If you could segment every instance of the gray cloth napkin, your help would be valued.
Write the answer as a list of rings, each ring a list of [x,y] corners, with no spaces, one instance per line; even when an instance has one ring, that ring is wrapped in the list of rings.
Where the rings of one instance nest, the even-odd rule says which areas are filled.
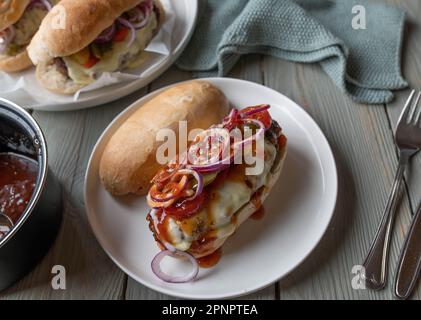
[[[377,104],[390,102],[393,98],[392,90],[405,88],[408,84],[401,75],[401,52],[405,15],[402,9],[377,2],[365,0],[210,0],[199,0],[200,6],[198,26],[186,50],[177,62],[177,66],[184,70],[199,72],[206,76],[215,75],[223,76],[227,74],[243,54],[257,53],[270,55],[292,61],[306,63],[319,63],[335,84],[355,100],[362,103]],[[366,17],[366,29],[354,29],[352,23],[360,11],[352,13],[355,5],[364,6]]]

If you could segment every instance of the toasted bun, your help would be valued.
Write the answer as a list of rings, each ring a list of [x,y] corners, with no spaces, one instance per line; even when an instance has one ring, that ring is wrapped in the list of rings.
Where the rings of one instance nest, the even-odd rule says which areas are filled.
[[[208,242],[194,249],[190,249],[188,252],[192,254],[195,258],[199,258],[207,256],[218,250],[233,233],[259,209],[253,202],[249,202],[239,210],[236,214],[237,219],[235,228],[231,229],[233,230],[225,236]],[[260,203],[263,203],[271,191],[273,187],[278,179],[282,171],[287,151],[286,147],[282,150],[280,150],[280,159],[274,166],[271,170],[269,174],[268,183],[260,197]]]
[[[127,120],[123,123],[110,140],[104,151],[100,164],[100,178],[106,189],[114,195],[123,195],[132,193],[142,195],[148,192],[151,179],[162,166],[156,160],[156,151],[162,142],[156,142],[156,136],[159,130],[166,128],[171,129],[178,135],[179,121],[188,121],[188,130],[208,128],[215,123],[219,123],[229,110],[229,103],[221,91],[207,82],[199,81],[191,81],[173,87],[160,94],[148,102],[144,106],[138,105],[138,110]]]
[[[4,0],[0,2],[0,31],[1,31],[14,24],[20,19],[23,13],[31,0]]]
[[[0,56],[0,71],[9,72],[9,73],[14,72],[18,72],[28,68],[33,65],[30,59],[26,50],[22,51],[22,52],[15,56]]]
[[[66,95],[70,95],[73,94],[82,88],[84,86],[75,83],[74,81],[61,73],[59,71],[56,65],[50,61],[51,62],[43,62],[39,64],[36,68],[36,77],[38,81],[42,86],[55,93]]]
[[[131,9],[141,2],[141,0],[63,0],[58,4],[46,16],[28,48],[29,56],[36,66],[42,62],[46,62],[56,57],[63,57],[71,55],[86,47],[96,39],[100,33],[110,26],[114,21],[126,11]],[[56,28],[61,16],[65,16],[64,23],[64,28]]]

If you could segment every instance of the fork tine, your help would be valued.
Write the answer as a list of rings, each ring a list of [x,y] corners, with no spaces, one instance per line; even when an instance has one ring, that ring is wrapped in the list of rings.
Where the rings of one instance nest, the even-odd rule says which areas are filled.
[[[413,99],[416,92],[415,90],[412,90],[406,102],[403,110],[398,123],[405,122],[403,123],[407,123],[408,121],[408,116],[411,110],[412,102]]]
[[[418,94],[415,104],[415,110],[418,110],[415,113],[415,118],[414,122],[416,125],[420,125],[421,111],[421,106],[420,108],[419,103],[421,99],[421,90]]]
[[[411,113],[409,117],[409,123],[416,125],[417,124],[417,120],[416,120],[418,113],[418,105],[421,98],[421,92],[418,92],[417,96],[414,103],[411,105],[414,106],[410,109],[412,109]]]

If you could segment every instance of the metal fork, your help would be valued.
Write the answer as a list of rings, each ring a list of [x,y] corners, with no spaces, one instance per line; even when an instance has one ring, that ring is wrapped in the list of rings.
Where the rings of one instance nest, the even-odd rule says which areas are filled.
[[[419,104],[421,97],[421,92],[418,93],[413,104],[416,91],[413,89],[407,101],[404,109],[400,117],[396,131],[395,140],[397,146],[399,150],[399,163],[395,179],[382,220],[368,254],[363,264],[365,269],[364,274],[366,285],[369,289],[379,290],[384,288],[386,283],[387,265],[391,234],[394,219],[404,173],[411,157],[415,155],[421,148],[421,108]]]

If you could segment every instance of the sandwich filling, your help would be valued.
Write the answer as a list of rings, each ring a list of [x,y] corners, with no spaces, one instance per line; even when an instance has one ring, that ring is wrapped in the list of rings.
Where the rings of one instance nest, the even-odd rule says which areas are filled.
[[[11,56],[15,56],[24,51],[37,31],[42,21],[47,14],[51,5],[38,1],[32,1],[27,7],[22,16],[15,24],[0,32],[0,56],[10,57]]]
[[[148,0],[143,2],[138,6],[125,13],[110,27],[101,34],[95,41],[85,48],[73,55],[61,58],[54,59],[50,64],[54,66],[64,76],[78,85],[85,86],[95,81],[102,72],[113,72],[128,68],[136,68],[146,60],[147,56],[144,50],[153,36],[159,24],[159,9],[155,6],[151,0]],[[135,16],[142,21],[139,28],[135,28],[135,24],[130,22],[130,16]]]
[[[250,116],[264,126],[264,167],[261,173],[256,175],[247,175],[246,170],[249,165],[245,164],[232,164],[227,167],[215,168],[216,171],[196,173],[202,177],[203,190],[197,197],[189,201],[181,196],[181,200],[176,200],[171,203],[160,202],[160,194],[156,192],[157,178],[154,179],[155,183],[148,195],[148,203],[153,209],[148,216],[150,228],[161,247],[168,249],[173,248],[180,251],[198,252],[202,254],[200,247],[218,239],[224,239],[233,234],[239,224],[238,213],[251,202],[257,210],[261,205],[261,197],[269,188],[273,169],[277,168],[280,160],[281,152],[286,144],[286,139],[277,123],[271,119],[269,114],[266,110],[262,110]],[[196,177],[191,184],[196,184],[193,188],[199,188]],[[245,110],[260,110],[259,107]],[[165,187],[161,186],[157,188],[166,191]],[[157,174],[159,180],[163,172]],[[175,192],[173,187],[170,192]]]

